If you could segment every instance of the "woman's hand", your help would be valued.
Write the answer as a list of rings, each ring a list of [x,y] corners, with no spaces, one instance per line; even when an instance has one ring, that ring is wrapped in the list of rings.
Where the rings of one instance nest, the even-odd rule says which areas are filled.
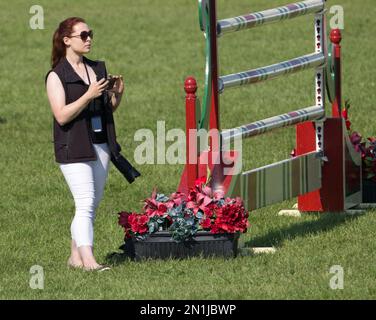
[[[110,94],[110,98],[112,106],[112,111],[115,112],[115,111],[118,107],[121,101],[124,90],[124,83],[122,75],[118,76],[114,76],[117,77],[116,81],[112,89],[108,90],[108,91]]]
[[[112,89],[108,90],[110,92],[116,95],[122,95],[124,91],[124,83],[122,75],[118,76],[114,76],[117,77],[116,81]]]
[[[108,81],[104,78],[103,78],[97,82],[95,82],[91,83],[86,93],[90,99],[94,99],[102,95],[103,91],[105,90],[108,84]]]

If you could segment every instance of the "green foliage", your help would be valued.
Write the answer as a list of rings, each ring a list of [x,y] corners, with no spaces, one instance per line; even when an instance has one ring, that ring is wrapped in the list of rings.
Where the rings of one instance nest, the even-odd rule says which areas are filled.
[[[177,242],[185,241],[186,239],[190,239],[191,237],[195,235],[198,229],[198,224],[196,220],[195,222],[194,216],[188,217],[190,218],[179,217],[175,219],[174,220],[170,228],[170,230],[172,234],[172,239],[173,239]]]

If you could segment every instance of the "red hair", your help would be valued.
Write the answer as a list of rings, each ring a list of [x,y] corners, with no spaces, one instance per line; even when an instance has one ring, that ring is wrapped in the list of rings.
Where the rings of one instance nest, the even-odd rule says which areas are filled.
[[[81,22],[86,23],[84,19],[77,17],[70,17],[60,23],[59,26],[54,33],[52,41],[53,45],[52,44],[51,64],[53,69],[66,54],[66,46],[63,41],[63,38],[72,34],[73,28],[76,24]]]

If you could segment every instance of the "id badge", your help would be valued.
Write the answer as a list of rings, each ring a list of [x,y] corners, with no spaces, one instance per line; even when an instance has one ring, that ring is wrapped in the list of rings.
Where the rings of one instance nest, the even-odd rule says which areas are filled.
[[[95,132],[102,132],[102,123],[101,118],[100,116],[96,116],[91,118],[92,130]]]

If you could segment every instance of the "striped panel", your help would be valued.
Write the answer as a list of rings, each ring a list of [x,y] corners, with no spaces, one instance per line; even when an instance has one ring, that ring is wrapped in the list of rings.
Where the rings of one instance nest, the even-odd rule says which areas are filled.
[[[217,34],[219,36],[225,33],[233,32],[251,28],[271,23],[293,18],[307,14],[316,13],[324,9],[324,0],[307,0],[280,7],[240,16],[221,20],[217,24]]]
[[[310,107],[265,119],[235,128],[227,130],[221,132],[221,138],[223,143],[229,143],[232,139],[247,138],[253,136],[259,135],[268,131],[292,125],[306,121],[311,120],[317,120],[325,115],[325,111],[323,107],[319,106]]]
[[[314,23],[315,33],[315,50],[317,54],[326,54],[325,46],[326,28],[325,15],[322,13],[315,15]],[[325,74],[323,68],[317,68],[316,73],[315,85],[316,89],[315,93],[316,99],[316,105],[325,105],[325,80],[324,78]]]
[[[244,200],[247,210],[257,209],[271,204],[280,202],[315,190],[321,188],[321,160],[316,152],[312,152],[301,156],[275,163],[270,165],[246,172],[242,173],[240,182],[241,188],[241,196]]]
[[[325,13],[320,13],[315,15],[314,23],[315,35],[314,41],[316,53],[326,54],[325,49],[326,26]],[[325,100],[326,96],[325,91],[325,73],[323,67],[316,68],[315,83],[315,102],[317,106],[321,106],[325,107]],[[324,136],[323,123],[318,121],[317,121],[315,125],[316,129],[316,152],[323,152],[324,148]]]
[[[225,88],[236,87],[248,84],[252,84],[275,78],[282,75],[289,74],[301,71],[309,68],[313,68],[318,67],[324,65],[325,61],[325,55],[322,53],[313,53],[268,66],[228,75],[219,77],[219,92],[222,93]]]

